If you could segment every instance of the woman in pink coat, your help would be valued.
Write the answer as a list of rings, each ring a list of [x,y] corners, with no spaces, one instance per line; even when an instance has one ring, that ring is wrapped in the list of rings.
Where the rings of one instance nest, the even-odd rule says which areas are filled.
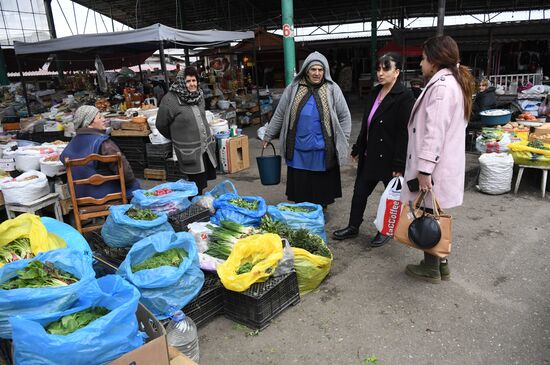
[[[428,81],[422,93],[417,100],[412,111],[408,126],[409,137],[405,175],[405,181],[418,180],[419,190],[426,191],[433,190],[442,208],[446,209],[462,205],[463,200],[465,165],[465,132],[472,107],[472,96],[474,89],[474,79],[466,67],[460,65],[459,50],[455,41],[449,35],[429,38],[424,44],[421,65],[423,75]],[[447,261],[425,253],[424,260],[418,265],[407,265],[406,272],[409,276],[435,283],[451,278]],[[402,202],[407,203],[417,197],[418,192],[411,192],[405,183],[401,197]],[[427,201],[427,207],[432,208]]]

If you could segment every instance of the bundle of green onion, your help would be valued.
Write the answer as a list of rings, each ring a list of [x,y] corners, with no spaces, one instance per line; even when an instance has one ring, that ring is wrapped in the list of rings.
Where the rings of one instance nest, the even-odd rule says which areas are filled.
[[[212,232],[209,236],[209,240],[208,249],[205,253],[213,257],[225,260],[230,256],[234,244],[240,239],[259,232],[252,227],[246,227],[234,222],[222,220],[220,222],[220,226],[206,225]]]

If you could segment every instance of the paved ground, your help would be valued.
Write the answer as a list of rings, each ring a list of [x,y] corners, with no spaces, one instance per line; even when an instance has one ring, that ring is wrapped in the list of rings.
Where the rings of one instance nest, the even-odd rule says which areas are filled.
[[[419,252],[394,242],[379,249],[368,249],[365,244],[375,234],[372,222],[382,189],[380,184],[369,203],[359,238],[342,242],[328,241],[335,257],[331,273],[318,290],[302,298],[301,302],[285,311],[262,332],[256,333],[221,316],[200,329],[201,364],[369,364],[367,357],[384,364],[550,364],[550,277],[547,261],[549,257],[550,208],[549,197],[540,199],[538,176],[526,177],[519,195],[488,196],[477,192],[474,187],[477,170],[477,155],[468,154],[468,184],[464,205],[451,211],[454,217],[455,243],[451,260],[452,280],[438,285],[418,282],[404,275],[405,264],[418,262],[422,256]],[[229,176],[243,195],[262,195],[271,205],[285,200],[284,183],[274,187],[264,187],[260,183],[254,157],[260,153],[258,141],[251,139],[251,169]],[[327,232],[346,226],[356,168],[350,165],[342,170],[343,197],[328,208]],[[361,107],[355,102],[353,117],[353,138],[358,133]],[[254,135],[252,127],[245,132]]]

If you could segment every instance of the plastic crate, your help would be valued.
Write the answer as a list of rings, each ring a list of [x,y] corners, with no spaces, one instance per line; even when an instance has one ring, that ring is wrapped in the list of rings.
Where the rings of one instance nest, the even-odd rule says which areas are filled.
[[[147,166],[148,168],[161,169],[165,170],[167,162],[165,158],[163,158],[147,156]]]
[[[253,329],[262,330],[266,328],[274,318],[291,305],[297,304],[300,300],[298,283],[296,273],[292,272],[285,276],[274,278],[272,277],[265,282],[253,284],[247,291],[240,293],[227,290],[224,289],[224,315],[229,319],[247,326]]]
[[[156,158],[160,158],[164,159],[171,158],[173,155],[173,147],[171,142],[169,143],[161,144],[157,144],[147,143],[146,146],[146,152],[147,158],[153,157]]]
[[[168,218],[169,222],[172,226],[176,232],[188,231],[187,225],[191,223],[198,222],[206,222],[210,220],[210,213],[208,209],[199,206],[192,203],[187,209],[179,213],[171,215]]]
[[[183,312],[193,320],[198,327],[200,327],[205,324],[218,315],[223,314],[224,299],[223,301],[224,292],[223,285],[216,274],[205,272],[205,281],[202,289],[198,296],[183,308]]]
[[[88,243],[95,257],[96,256],[102,258],[117,267],[122,263],[128,253],[130,248],[113,248],[105,244],[99,230],[84,233],[84,236]]]
[[[108,259],[104,258],[103,257],[94,255],[93,258],[93,268],[96,274],[96,278],[99,278],[107,275],[116,274],[117,268],[114,264],[110,263]]]

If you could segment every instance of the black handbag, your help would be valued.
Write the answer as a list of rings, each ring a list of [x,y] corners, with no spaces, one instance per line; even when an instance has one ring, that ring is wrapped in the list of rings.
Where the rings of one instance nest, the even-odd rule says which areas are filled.
[[[441,239],[441,228],[439,222],[435,219],[434,215],[427,212],[424,203],[425,198],[428,193],[422,191],[421,204],[421,209],[414,209],[411,202],[409,202],[410,206],[410,212],[412,212],[414,219],[410,224],[408,228],[408,235],[410,240],[415,244],[422,249],[430,249],[437,245]],[[434,208],[437,206],[433,195],[431,192]],[[417,214],[420,210],[423,215],[416,216],[415,211]]]

